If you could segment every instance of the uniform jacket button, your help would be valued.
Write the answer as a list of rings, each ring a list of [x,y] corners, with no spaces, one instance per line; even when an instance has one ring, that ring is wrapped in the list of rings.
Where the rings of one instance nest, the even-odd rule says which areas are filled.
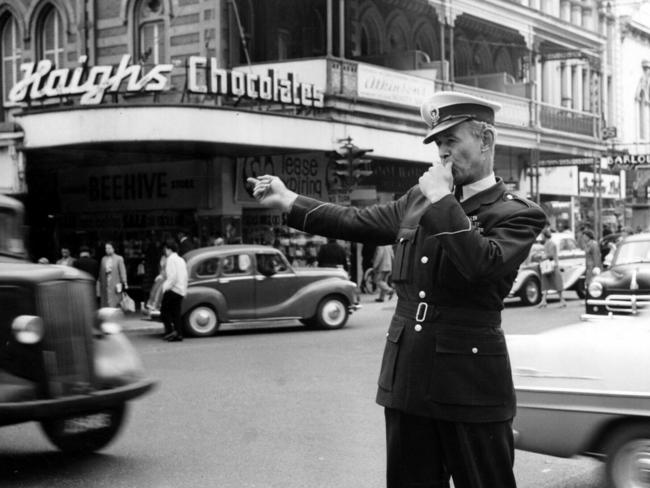
[[[420,291],[418,295],[419,297],[419,298],[423,299],[427,296],[426,295],[425,291]]]
[[[428,262],[428,258],[427,256],[423,256],[421,259],[421,263],[426,264]]]
[[[472,349],[472,353],[475,354],[479,353],[478,352],[478,348],[477,347],[473,347]]]
[[[416,324],[414,328],[414,329],[416,332],[420,332],[422,330],[422,326],[420,324]]]

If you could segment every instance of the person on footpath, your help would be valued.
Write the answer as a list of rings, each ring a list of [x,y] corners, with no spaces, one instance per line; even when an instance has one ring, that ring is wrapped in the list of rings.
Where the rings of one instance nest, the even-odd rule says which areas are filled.
[[[184,259],[178,255],[178,247],[176,243],[173,239],[167,239],[163,247],[164,253],[166,257],[165,270],[165,280],[162,285],[163,294],[161,308],[161,316],[165,329],[164,339],[171,342],[183,340],[183,326],[181,320],[181,306],[183,297],[187,294],[188,278],[187,267]]]
[[[389,326],[378,383],[376,401],[385,408],[388,488],[449,487],[450,477],[456,488],[511,488],[517,486],[513,475],[514,449],[512,422],[515,412],[515,397],[505,337],[500,325],[503,301],[531,247],[546,222],[545,214],[537,205],[508,191],[502,179],[494,175],[495,138],[494,118],[499,104],[460,93],[439,91],[421,105],[421,114],[429,129],[423,143],[436,142],[440,160],[433,163],[406,194],[394,201],[363,208],[340,206],[297,195],[272,174],[249,179],[254,186],[253,195],[262,205],[288,212],[288,225],[310,233],[379,245],[394,245],[395,257],[392,278],[399,302]]]
[[[590,229],[584,230],[582,235],[585,254],[585,262],[586,266],[585,275],[585,290],[589,286],[594,276],[600,273],[602,266],[601,255],[599,246],[595,239],[594,234]]]
[[[559,307],[563,308],[567,306],[566,302],[563,295],[563,279],[560,271],[559,262],[559,255],[557,246],[551,237],[552,235],[550,228],[545,228],[542,234],[543,246],[543,260],[550,260],[553,266],[548,270],[542,270],[541,275],[541,283],[542,299],[538,306],[540,308],[544,308],[548,306],[547,297],[550,290],[555,290],[559,295],[560,303]]]
[[[317,255],[318,267],[339,267],[347,271],[348,271],[348,265],[347,254],[344,248],[338,243],[336,239],[329,238],[326,244],[322,245],[319,250]]]
[[[74,267],[75,262],[75,258],[71,256],[70,249],[66,247],[62,247],[64,248],[61,248],[61,258],[56,261],[57,266],[58,265],[63,265],[67,266]]]
[[[383,302],[386,295],[390,301],[395,291],[388,285],[388,280],[391,273],[394,256],[393,250],[391,245],[387,245],[385,246],[378,246],[376,249],[373,261],[373,269],[376,285],[379,290],[379,296],[374,300],[377,302]]]
[[[119,307],[123,292],[128,288],[126,268],[123,257],[116,253],[112,242],[105,243],[105,255],[101,259],[98,278],[99,285],[100,303],[100,307]]]

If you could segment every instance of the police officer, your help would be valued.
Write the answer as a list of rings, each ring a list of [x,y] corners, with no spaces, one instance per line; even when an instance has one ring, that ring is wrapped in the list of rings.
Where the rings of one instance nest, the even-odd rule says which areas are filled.
[[[483,99],[454,92],[438,92],[421,106],[421,114],[429,129],[423,143],[436,142],[440,158],[419,178],[419,183],[396,201],[364,208],[345,207],[313,200],[289,191],[278,177],[267,175],[252,180],[254,196],[263,204],[289,212],[288,225],[311,233],[381,245],[394,244],[395,252],[392,280],[399,300],[389,327],[378,383],[377,402],[385,408],[387,443],[387,488],[426,487],[448,487],[450,476],[456,488],[503,488],[516,486],[513,473],[514,449],[511,425],[515,412],[515,398],[505,337],[500,327],[502,306],[521,264],[545,223],[545,215],[537,205],[510,193],[493,171],[496,132],[493,123],[499,105]]]

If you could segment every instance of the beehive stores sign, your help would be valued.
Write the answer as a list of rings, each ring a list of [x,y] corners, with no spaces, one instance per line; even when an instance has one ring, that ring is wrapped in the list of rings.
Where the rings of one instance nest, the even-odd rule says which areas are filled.
[[[36,62],[28,62],[21,65],[22,79],[13,86],[9,94],[9,101],[14,104],[65,96],[80,96],[80,104],[87,105],[100,104],[106,94],[114,93],[161,92],[168,88],[170,75],[174,68],[174,64],[163,64],[155,65],[147,72],[138,64],[131,64],[131,56],[125,54],[117,66],[103,65],[88,67],[86,55],[79,58],[79,66],[75,68],[55,68],[52,62],[46,59]],[[194,93],[243,97],[268,102],[318,107],[324,107],[324,93],[312,85],[298,82],[296,76],[291,72],[282,77],[271,68],[265,75],[217,68],[217,59],[194,56],[190,56],[187,65],[187,90]]]

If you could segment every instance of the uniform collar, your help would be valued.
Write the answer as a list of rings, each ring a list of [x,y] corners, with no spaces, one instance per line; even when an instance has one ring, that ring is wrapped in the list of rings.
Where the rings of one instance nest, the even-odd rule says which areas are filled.
[[[477,194],[487,189],[496,184],[497,180],[493,172],[491,174],[484,178],[474,182],[467,185],[462,186],[462,197],[461,202],[465,201]]]
[[[502,179],[496,176],[495,182],[491,185],[462,202],[461,204],[465,212],[469,214],[477,210],[482,205],[488,204],[492,203],[503,196],[507,189]],[[465,187],[463,187],[464,191]]]

